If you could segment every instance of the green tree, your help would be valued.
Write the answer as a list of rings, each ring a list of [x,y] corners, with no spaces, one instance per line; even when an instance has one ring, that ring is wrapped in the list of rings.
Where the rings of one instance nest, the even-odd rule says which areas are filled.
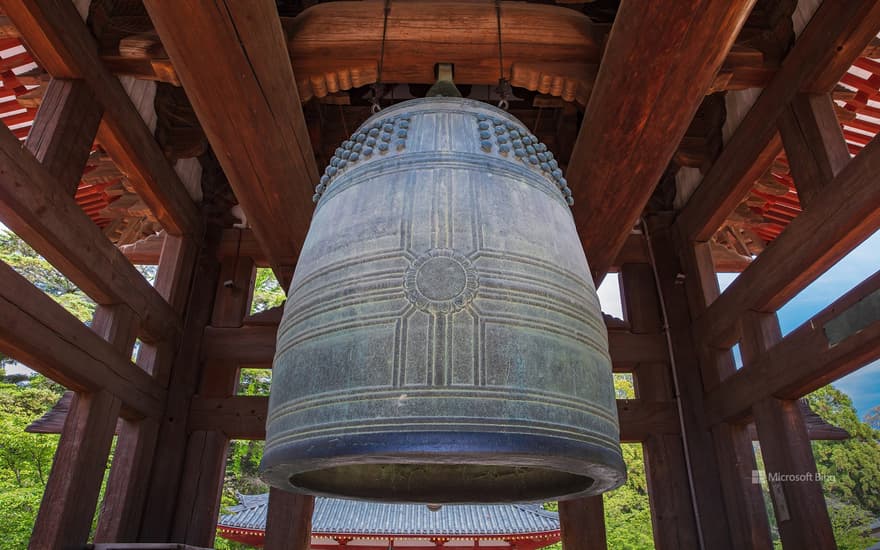
[[[813,451],[818,470],[826,479],[823,484],[827,495],[843,503],[856,505],[876,516],[880,513],[880,445],[878,441],[880,433],[865,422],[860,421],[850,398],[845,394],[832,386],[827,386],[810,394],[807,399],[813,410],[828,422],[844,429],[850,434],[851,438],[841,441],[813,441]]]
[[[0,230],[0,259],[63,306],[71,313],[83,322],[89,322],[96,307],[95,303],[62,274],[21,239],[11,232],[4,230]]]
[[[880,405],[876,405],[865,414],[863,418],[864,422],[870,426],[875,430],[880,431]]]
[[[27,545],[49,473],[59,436],[24,432],[26,426],[56,403],[64,389],[36,374],[25,382],[17,384],[0,383],[0,508],[3,512],[3,519],[0,523],[0,548],[23,548]]]
[[[257,268],[255,278],[253,295],[251,305],[251,313],[258,313],[274,307],[279,306],[285,301],[286,297],[285,293],[278,282],[271,269],[267,268]]]

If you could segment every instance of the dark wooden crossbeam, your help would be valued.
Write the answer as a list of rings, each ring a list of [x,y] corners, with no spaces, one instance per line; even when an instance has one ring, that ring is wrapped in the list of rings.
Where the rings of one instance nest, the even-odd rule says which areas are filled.
[[[880,140],[875,139],[856,157],[844,167],[833,181],[822,189],[808,209],[797,217],[708,308],[696,325],[700,337],[709,344],[719,347],[729,347],[738,340],[737,319],[748,310],[775,311],[880,227],[880,187],[875,179],[880,171]]]
[[[0,350],[37,371],[73,390],[83,392],[105,391],[121,400],[124,412],[129,417],[159,417],[164,409],[165,390],[145,372],[132,363],[129,357],[122,353],[5,264],[0,261]]]
[[[782,142],[777,135],[777,124],[790,102],[798,92],[828,93],[870,42],[880,27],[880,2],[859,0],[824,1],[784,60],[780,69],[756,101],[681,212],[677,223],[682,234],[690,240],[707,242],[753,185],[756,179],[768,169],[773,160],[782,151]]]
[[[575,200],[573,213],[595,280],[601,280],[609,269],[645,206],[725,58],[755,1],[735,0],[727,2],[700,1],[665,3],[623,2],[616,16],[568,169],[568,176]]]
[[[179,317],[162,297],[104,235],[101,231],[77,205],[68,189],[49,174],[28,150],[22,148],[10,131],[3,126],[0,131],[0,220],[28,243],[85,292],[100,304],[126,303],[141,319],[141,332],[148,340],[160,340],[176,333],[180,327]]]
[[[265,440],[265,429],[269,398],[261,396],[241,396],[218,398],[210,398],[195,396],[189,412],[189,431],[214,430],[223,432],[232,439]],[[621,431],[621,439],[626,442],[644,441],[651,434],[675,434],[680,432],[677,410],[674,401],[617,400]]]
[[[880,357],[880,271],[829,306],[737,372],[708,394],[705,401],[707,414],[711,423],[747,418],[752,405],[765,398],[772,397],[795,399],[823,386]]]
[[[275,2],[268,0],[241,2],[222,1],[216,6],[192,0],[170,2],[148,0],[145,4],[214,151],[244,211],[255,236],[282,285],[286,288],[292,275],[292,268],[306,235],[313,208],[311,199],[318,174]]]
[[[174,234],[200,235],[202,231],[201,215],[117,78],[104,65],[98,55],[98,46],[72,3],[66,0],[2,0],[0,6],[19,31],[28,48],[47,72],[57,78],[84,80],[104,110],[101,138],[102,145],[125,173],[141,198],[168,232]]]

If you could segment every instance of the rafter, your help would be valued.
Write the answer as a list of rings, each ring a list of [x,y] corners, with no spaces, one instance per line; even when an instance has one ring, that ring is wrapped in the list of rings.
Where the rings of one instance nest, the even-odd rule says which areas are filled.
[[[781,67],[747,114],[681,212],[677,224],[682,234],[688,239],[701,242],[708,241],[753,185],[756,179],[768,169],[773,160],[782,151],[782,141],[777,138],[777,124],[789,103],[799,91],[818,93],[828,93],[872,39],[880,27],[880,1],[846,0],[838,2],[823,2],[783,62]]]
[[[195,111],[260,244],[282,285],[286,288],[292,275],[292,268],[304,240],[311,219],[313,186],[317,183],[317,170],[289,59],[284,36],[275,3],[269,0],[238,2],[221,1],[216,5],[190,0],[171,2],[148,0],[145,4],[177,71]]]
[[[118,80],[105,66],[98,55],[97,44],[71,2],[66,0],[3,0],[0,5],[19,31],[28,48],[47,72],[55,78],[80,79],[85,81],[104,110],[102,144],[116,162],[127,174],[138,194],[169,233],[199,235],[202,231],[201,217],[198,210]]]

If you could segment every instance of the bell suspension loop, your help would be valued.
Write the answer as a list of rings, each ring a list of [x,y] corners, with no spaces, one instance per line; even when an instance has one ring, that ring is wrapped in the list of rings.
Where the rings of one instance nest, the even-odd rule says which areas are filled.
[[[371,106],[371,113],[376,114],[381,110],[380,99],[382,92],[382,74],[383,70],[387,29],[388,18],[391,8],[391,0],[385,0],[383,11],[383,28],[380,49],[380,56],[378,66],[377,80],[372,87],[372,96],[370,100]]]

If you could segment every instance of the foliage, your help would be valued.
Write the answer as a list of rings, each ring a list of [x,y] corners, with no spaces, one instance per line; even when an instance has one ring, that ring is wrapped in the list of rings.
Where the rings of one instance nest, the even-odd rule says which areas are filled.
[[[26,548],[40,503],[59,436],[28,433],[23,430],[31,422],[40,416],[55,403],[63,392],[63,388],[39,375],[35,376],[20,384],[0,383],[0,508],[3,512],[3,519],[0,523],[0,548]]]
[[[826,386],[809,395],[808,400],[814,411],[827,421],[848,431],[851,437],[844,441],[814,441],[813,450],[819,472],[827,477],[824,485],[827,495],[843,503],[858,506],[876,516],[880,513],[880,445],[878,441],[880,433],[867,424],[860,421],[849,397],[832,386]]]
[[[286,298],[285,294],[270,268],[257,268],[251,305],[251,314],[258,313],[283,304]]]
[[[864,415],[863,421],[870,426],[875,430],[880,431],[880,405],[876,405],[871,409]]]
[[[90,321],[95,308],[95,303],[62,274],[21,239],[9,231],[0,230],[0,259],[55,300],[71,313],[83,322]]]

